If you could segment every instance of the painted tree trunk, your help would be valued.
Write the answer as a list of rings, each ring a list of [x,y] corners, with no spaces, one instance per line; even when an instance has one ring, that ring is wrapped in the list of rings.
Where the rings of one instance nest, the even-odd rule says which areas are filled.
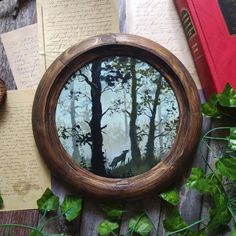
[[[136,59],[131,59],[131,67],[130,65],[132,82],[131,91],[132,105],[131,109],[130,118],[130,129],[129,133],[130,135],[131,151],[132,161],[137,162],[139,162],[141,159],[141,155],[138,143],[137,136],[137,128],[136,124],[137,116],[137,82],[135,66],[136,65],[135,60]]]
[[[74,85],[74,81],[72,81],[70,85],[71,101],[70,107],[71,111],[70,112],[71,116],[72,132],[72,143],[73,151],[72,156],[73,160],[75,160],[78,164],[81,160],[79,150],[77,145],[76,138],[77,134],[75,129],[76,127],[76,122],[75,118],[76,114],[75,107],[75,96]]]
[[[151,165],[155,164],[155,159],[154,150],[155,144],[154,146],[155,136],[155,132],[156,128],[155,121],[157,110],[158,100],[160,95],[161,89],[161,78],[158,78],[156,81],[156,89],[155,96],[154,100],[151,114],[149,124],[149,129],[148,138],[146,146],[146,158],[149,164],[150,163]]]
[[[106,176],[105,165],[104,167],[105,160],[102,149],[103,144],[103,140],[101,124],[102,116],[101,94],[101,84],[100,80],[101,68],[101,63],[100,61],[96,61],[92,63],[92,69],[91,67],[92,75],[91,95],[92,105],[92,117],[90,123],[89,123],[91,131],[92,143],[92,147],[91,170],[96,174],[102,176]]]

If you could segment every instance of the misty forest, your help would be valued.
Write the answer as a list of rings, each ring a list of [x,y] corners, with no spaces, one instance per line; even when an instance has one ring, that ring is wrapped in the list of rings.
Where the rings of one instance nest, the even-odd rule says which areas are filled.
[[[77,163],[82,167],[98,175],[113,178],[131,177],[140,174],[149,170],[161,160],[170,150],[174,142],[177,130],[179,117],[178,104],[173,91],[162,75],[155,68],[143,61],[129,57],[116,57],[104,58],[94,61],[83,67],[70,77],[70,78],[64,86],[59,97],[56,112],[56,123],[59,137],[63,147],[71,157]]]

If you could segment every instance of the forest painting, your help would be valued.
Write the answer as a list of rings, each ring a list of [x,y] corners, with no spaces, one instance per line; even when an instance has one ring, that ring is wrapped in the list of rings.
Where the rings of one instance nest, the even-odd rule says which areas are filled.
[[[104,58],[94,61],[78,70],[67,82],[62,90],[58,100],[56,112],[56,123],[59,137],[63,147],[73,159],[77,163],[82,167],[98,175],[111,178],[121,178],[135,176],[147,171],[157,164],[170,150],[175,139],[178,125],[179,115],[178,104],[173,91],[162,75],[157,70],[147,63],[131,57],[116,57]]]

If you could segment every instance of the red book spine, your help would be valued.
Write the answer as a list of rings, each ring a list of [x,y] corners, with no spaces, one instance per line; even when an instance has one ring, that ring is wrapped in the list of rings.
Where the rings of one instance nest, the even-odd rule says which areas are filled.
[[[192,1],[190,0],[174,0],[175,5],[183,27],[190,49],[199,77],[203,90],[205,94],[208,98],[214,93],[220,89],[217,88],[217,84],[214,80],[214,71],[210,70],[209,66],[210,58],[207,58],[210,54],[206,43],[204,37],[200,23]]]

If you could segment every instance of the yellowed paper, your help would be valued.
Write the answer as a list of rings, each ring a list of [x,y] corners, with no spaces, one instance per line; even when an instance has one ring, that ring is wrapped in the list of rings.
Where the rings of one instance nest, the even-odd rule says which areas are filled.
[[[15,81],[18,89],[36,88],[42,76],[40,73],[40,62],[38,53],[39,51],[38,41],[37,34],[37,24],[33,24],[7,33],[1,35],[1,37],[8,59]]]
[[[183,31],[181,23],[178,16],[174,5],[173,0],[155,0],[157,1],[149,0],[126,0],[126,20],[125,31],[128,33],[135,34],[149,38],[155,41],[163,46],[172,52],[185,66],[188,70],[192,76],[199,90],[201,87],[199,80],[189,48]]]
[[[44,71],[58,55],[74,44],[82,40],[95,35],[106,33],[115,33],[119,32],[118,0],[66,0],[68,1],[60,0],[37,0],[37,11],[39,31],[39,36],[40,52],[43,69]]]
[[[0,109],[0,187],[0,191],[4,201],[4,207],[3,211],[8,210],[12,210],[33,209],[37,208],[36,201],[43,193],[47,187],[50,187],[50,175],[39,154],[36,147],[33,136],[31,122],[31,114],[33,98],[35,92],[32,90],[16,90],[7,92],[7,98],[5,104]]]

